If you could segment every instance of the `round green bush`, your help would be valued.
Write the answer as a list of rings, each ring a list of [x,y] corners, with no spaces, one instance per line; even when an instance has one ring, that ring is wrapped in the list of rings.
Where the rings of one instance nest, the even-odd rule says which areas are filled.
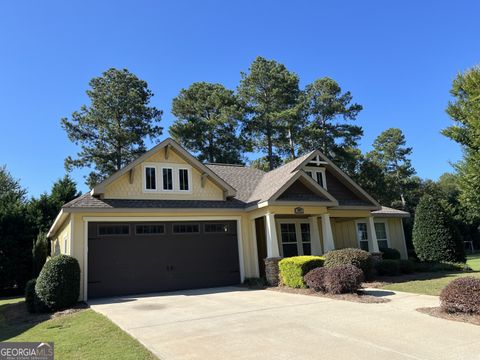
[[[415,251],[419,260],[425,262],[439,262],[443,261],[452,262],[465,262],[465,253],[462,239],[454,225],[452,220],[439,199],[427,194],[421,198],[416,208],[414,225],[412,234]]]
[[[36,298],[35,287],[36,283],[36,279],[31,279],[26,283],[25,290],[25,301],[27,309],[30,313],[34,313],[36,310],[35,311]]]
[[[297,288],[305,288],[307,287],[304,281],[304,276],[311,270],[318,267],[322,266],[324,261],[323,257],[317,256],[296,256],[294,257],[290,257],[280,260],[278,264],[279,268],[279,275],[282,283],[288,287]]]
[[[75,304],[78,300],[80,288],[80,268],[78,262],[75,258],[65,255],[58,255],[47,261],[42,269],[36,282],[35,291],[39,301],[39,306],[37,306],[37,312],[43,306],[50,311],[56,311],[70,307]]]
[[[415,263],[410,260],[399,260],[399,264],[400,272],[403,274],[410,274],[414,272],[415,272]]]
[[[371,254],[369,252],[356,248],[346,248],[339,250],[335,250],[328,252],[325,256],[324,267],[328,268],[341,266],[346,265],[352,265],[358,268],[363,271],[364,277],[367,279],[371,278],[373,267],[373,262]]]
[[[472,277],[462,277],[454,280],[447,285],[442,291],[440,295],[441,308],[445,311],[451,313],[458,312],[472,314],[480,314],[480,279]]]
[[[382,253],[382,259],[387,260],[399,260],[401,256],[400,252],[396,249],[390,248],[386,248],[381,251]]]
[[[378,275],[383,276],[394,276],[399,275],[400,271],[400,268],[398,260],[385,259],[380,261],[375,264],[375,268],[377,272]]]

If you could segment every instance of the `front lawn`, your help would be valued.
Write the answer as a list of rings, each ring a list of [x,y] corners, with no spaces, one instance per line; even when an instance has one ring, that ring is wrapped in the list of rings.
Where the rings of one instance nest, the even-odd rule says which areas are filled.
[[[157,359],[137,341],[124,332],[104,316],[88,309],[83,310],[56,318],[42,321],[40,317],[27,317],[20,321],[7,322],[5,312],[10,311],[12,306],[20,307],[25,305],[22,298],[0,300],[0,341],[35,341],[48,342],[53,341],[55,346],[55,357],[61,359]],[[12,305],[20,302],[22,304]]]
[[[473,272],[451,272],[425,273],[412,275],[407,280],[400,276],[397,283],[393,277],[392,279],[392,283],[386,285],[382,287],[384,289],[415,293],[419,294],[434,295],[438,296],[443,288],[454,279],[460,277],[471,276],[480,278],[480,253],[467,256],[467,264],[472,268]]]

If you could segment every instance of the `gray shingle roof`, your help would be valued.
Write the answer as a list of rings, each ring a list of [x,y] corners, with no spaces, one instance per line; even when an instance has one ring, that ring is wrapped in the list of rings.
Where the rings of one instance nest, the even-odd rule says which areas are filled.
[[[151,209],[182,208],[186,209],[195,208],[211,208],[240,209],[245,207],[245,203],[237,199],[233,199],[224,201],[204,200],[154,200],[132,199],[101,199],[94,197],[89,193],[87,193],[79,197],[64,205],[63,208],[108,209],[147,208]]]
[[[410,213],[400,210],[388,207],[382,206],[380,210],[374,211],[372,211],[372,215],[375,217],[410,217]]]

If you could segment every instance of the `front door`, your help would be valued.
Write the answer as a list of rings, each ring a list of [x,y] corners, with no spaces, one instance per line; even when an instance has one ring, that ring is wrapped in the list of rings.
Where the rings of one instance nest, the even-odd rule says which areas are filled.
[[[310,225],[307,220],[286,219],[284,220],[279,220],[280,248],[281,255],[284,257],[288,257],[302,255],[311,255],[311,246]]]

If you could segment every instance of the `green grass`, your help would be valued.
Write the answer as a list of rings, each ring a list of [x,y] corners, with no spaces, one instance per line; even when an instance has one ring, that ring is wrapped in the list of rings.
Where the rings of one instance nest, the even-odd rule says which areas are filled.
[[[383,289],[430,295],[440,295],[441,290],[453,280],[459,277],[471,276],[480,278],[480,253],[467,256],[467,263],[475,272],[441,273],[419,274],[417,279],[409,281],[398,282],[389,284],[383,287]]]
[[[27,323],[7,324],[5,318],[2,313],[7,305],[24,300],[23,299],[12,299],[0,300],[0,341],[37,341],[46,342],[53,341],[55,345],[55,358],[60,359],[157,359],[151,353],[138,342],[123,331],[105,317],[91,310],[86,310],[37,323]]]

